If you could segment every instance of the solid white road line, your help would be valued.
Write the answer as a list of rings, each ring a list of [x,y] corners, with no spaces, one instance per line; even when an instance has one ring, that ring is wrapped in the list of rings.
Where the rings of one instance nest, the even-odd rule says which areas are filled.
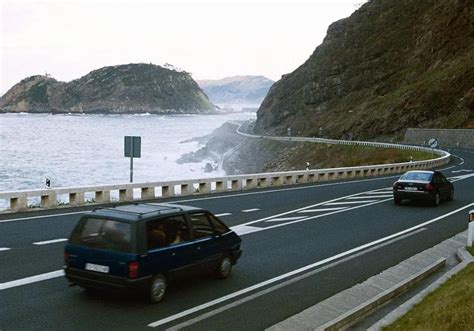
[[[0,251],[6,251],[12,249],[10,248],[4,247],[0,247]]]
[[[323,208],[313,209],[309,209],[298,211],[298,213],[308,213],[319,212],[332,211],[345,209],[348,207],[334,207],[332,208]]]
[[[61,239],[57,239],[51,240],[38,242],[34,242],[33,245],[43,245],[55,243],[67,241],[69,239],[65,238],[59,238]]]
[[[297,220],[307,217],[305,216],[299,216],[295,217],[291,217],[277,218],[276,218],[265,221],[266,222],[273,222],[290,221]]]
[[[249,209],[241,210],[242,212],[247,213],[261,210],[258,208],[251,208],[253,209]]]
[[[426,228],[422,228],[406,234],[359,252],[353,255],[348,256],[320,267],[298,276],[294,277],[250,295],[237,300],[191,319],[166,329],[166,331],[176,330],[180,330],[191,325],[221,313],[232,308],[233,308],[279,289],[290,285],[321,272],[329,269],[358,257],[379,249],[424,231],[426,230]]]
[[[384,198],[393,197],[393,195],[373,195],[367,196],[363,195],[365,196],[361,196],[346,198],[349,199],[354,200],[359,199],[376,198]]]
[[[58,270],[56,271],[50,272],[25,278],[8,282],[4,283],[0,283],[0,290],[3,290],[11,288],[29,284],[46,280],[55,278],[60,277],[64,275],[64,271],[62,270]]]
[[[250,233],[256,232],[264,230],[264,228],[255,227],[244,225],[239,225],[229,228],[239,235],[244,235]]]
[[[229,216],[233,214],[231,213],[222,213],[220,214],[215,214],[216,218],[217,217]]]
[[[149,327],[156,327],[170,322],[189,315],[216,305],[239,296],[276,282],[319,266],[347,256],[361,251],[397,237],[419,229],[459,212],[474,205],[474,202],[465,206],[431,220],[410,228],[357,247],[347,251],[303,267],[262,282],[235,292],[229,294],[220,298],[211,301],[189,309],[179,313],[148,324]]]
[[[327,203],[323,205],[338,205],[355,204],[362,204],[375,202],[378,200],[361,200],[357,201],[342,201]]]

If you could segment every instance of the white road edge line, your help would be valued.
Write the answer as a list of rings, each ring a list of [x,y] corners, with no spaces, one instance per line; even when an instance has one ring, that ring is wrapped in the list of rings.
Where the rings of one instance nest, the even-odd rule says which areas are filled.
[[[4,247],[0,247],[0,251],[7,251],[11,249],[12,248]]]
[[[303,267],[262,282],[235,292],[229,294],[220,298],[211,301],[189,309],[182,312],[148,324],[149,327],[156,327],[213,306],[220,303],[265,286],[269,285],[278,281],[303,272],[305,271],[338,259],[376,245],[399,236],[418,229],[452,215],[472,206],[474,206],[474,202],[443,215],[410,228],[388,236],[360,246],[347,251]]]
[[[59,238],[61,239],[47,240],[49,241],[34,242],[33,245],[44,245],[54,243],[63,242],[69,240],[66,238]]]
[[[180,330],[191,325],[216,315],[250,301],[261,296],[290,285],[304,279],[323,271],[344,263],[368,253],[384,247],[417,234],[426,230],[426,228],[422,228],[409,233],[361,251],[355,254],[330,263],[295,277],[294,277],[250,295],[237,300],[191,319],[166,329],[166,331],[173,331]]]

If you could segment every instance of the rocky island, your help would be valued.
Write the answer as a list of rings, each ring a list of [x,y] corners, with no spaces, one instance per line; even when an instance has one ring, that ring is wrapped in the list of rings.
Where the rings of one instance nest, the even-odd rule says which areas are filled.
[[[49,76],[32,76],[24,79],[12,87],[0,100],[0,112],[58,113],[102,113],[106,114],[147,113],[169,114],[182,113],[209,113],[215,110],[214,106],[189,73],[172,70],[151,64],[129,64],[105,67],[95,70],[80,78],[69,82],[61,82]]]

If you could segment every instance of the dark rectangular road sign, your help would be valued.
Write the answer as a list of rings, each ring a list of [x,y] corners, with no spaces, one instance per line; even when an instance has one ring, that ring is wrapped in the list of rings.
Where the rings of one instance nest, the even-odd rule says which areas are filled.
[[[124,155],[125,157],[129,157],[140,158],[141,156],[141,137],[139,136],[125,136],[124,145]]]

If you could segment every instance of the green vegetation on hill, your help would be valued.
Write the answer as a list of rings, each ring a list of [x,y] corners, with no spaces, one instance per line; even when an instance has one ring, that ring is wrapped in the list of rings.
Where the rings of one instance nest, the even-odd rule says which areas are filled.
[[[205,94],[188,73],[171,70],[151,64],[129,64],[102,68],[94,71],[76,80],[66,83],[57,81],[47,76],[33,76],[25,79],[11,88],[2,98],[0,102],[0,112],[36,112],[71,113],[202,113],[213,111],[214,107]]]
[[[416,1],[370,0],[349,17],[334,23],[329,27],[326,38],[305,63],[273,85],[258,112],[256,131],[282,135],[289,128],[303,136],[318,136],[320,127],[326,136],[336,138],[370,139],[384,137],[401,137],[407,127],[474,128],[474,27],[472,23],[474,15],[474,2],[469,0],[430,0]]]

